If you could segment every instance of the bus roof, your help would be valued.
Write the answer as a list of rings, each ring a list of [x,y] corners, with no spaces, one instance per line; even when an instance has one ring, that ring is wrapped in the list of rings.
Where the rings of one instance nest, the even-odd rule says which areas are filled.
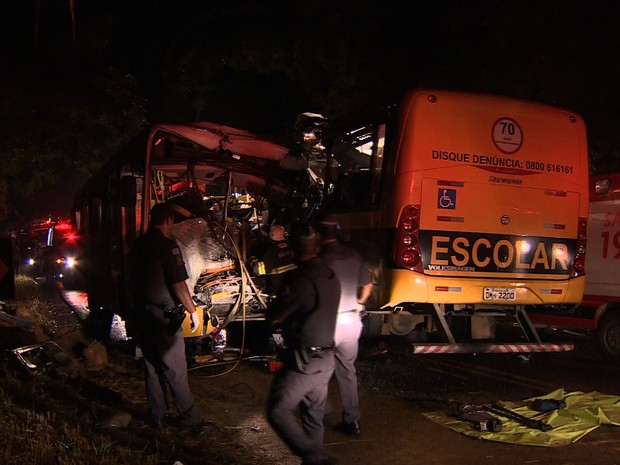
[[[282,160],[289,151],[287,147],[276,144],[247,131],[211,122],[192,122],[194,123],[175,124],[166,123],[154,125],[151,130],[151,137],[155,136],[158,131],[164,131],[186,139],[210,150],[226,150],[239,155],[246,155],[266,159],[278,161]],[[153,143],[158,144],[155,138]]]

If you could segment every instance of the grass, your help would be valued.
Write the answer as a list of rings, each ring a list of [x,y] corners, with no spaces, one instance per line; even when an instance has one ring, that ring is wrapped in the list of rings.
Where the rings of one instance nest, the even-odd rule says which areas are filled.
[[[46,397],[45,387],[32,378],[27,383],[5,372],[0,384],[0,463],[7,465],[48,465],[55,464],[62,465],[153,464],[168,463],[159,453],[127,447],[107,435],[97,431],[92,423],[80,411]]]
[[[0,464],[5,465],[136,465],[171,465],[177,461],[186,464],[199,465],[231,463],[219,454],[206,454],[202,446],[195,437],[185,435],[169,427],[162,432],[149,429],[140,418],[140,412],[144,411],[143,385],[136,375],[111,372],[109,379],[104,379],[101,383],[117,383],[128,391],[123,394],[123,408],[135,414],[128,428],[104,429],[97,422],[110,407],[95,400],[90,400],[82,396],[74,386],[57,373],[34,373],[26,371],[7,350],[0,359]],[[14,308],[25,306],[34,320],[41,326],[52,325],[48,318],[49,296],[41,295],[40,286],[30,279],[17,276],[15,299],[5,302]],[[15,329],[3,327],[4,335]]]
[[[135,449],[118,442],[106,432],[99,431],[91,414],[98,407],[79,397],[75,390],[43,375],[27,373],[14,363],[8,351],[2,358],[0,369],[0,463],[4,465],[61,465],[154,464],[171,463],[157,451],[157,447],[141,446]],[[45,293],[41,296],[41,286],[26,276],[18,275],[15,282],[16,290],[15,298],[4,302],[13,308],[25,307],[26,311],[39,326],[48,328],[54,326],[48,314]]]

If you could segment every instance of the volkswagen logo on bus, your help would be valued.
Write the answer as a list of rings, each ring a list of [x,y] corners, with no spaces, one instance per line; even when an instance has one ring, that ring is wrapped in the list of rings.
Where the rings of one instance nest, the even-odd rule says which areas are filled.
[[[492,134],[494,144],[500,151],[506,154],[512,154],[519,150],[522,144],[523,138],[523,133],[518,123],[512,119],[504,117],[497,120],[493,125]]]
[[[501,218],[501,224],[504,225],[508,225],[510,222],[510,217],[507,215],[503,215]]]

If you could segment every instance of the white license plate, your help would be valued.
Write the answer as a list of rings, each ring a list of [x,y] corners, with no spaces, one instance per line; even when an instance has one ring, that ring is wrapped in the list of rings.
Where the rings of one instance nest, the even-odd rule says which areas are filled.
[[[510,301],[516,299],[516,289],[504,288],[496,288],[484,288],[483,290],[484,300],[497,301]]]

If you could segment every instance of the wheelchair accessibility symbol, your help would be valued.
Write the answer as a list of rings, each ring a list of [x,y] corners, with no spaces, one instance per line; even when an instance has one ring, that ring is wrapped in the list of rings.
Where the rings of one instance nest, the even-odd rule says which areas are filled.
[[[438,194],[438,203],[437,207],[443,209],[456,209],[456,190],[452,189],[439,189]]]

